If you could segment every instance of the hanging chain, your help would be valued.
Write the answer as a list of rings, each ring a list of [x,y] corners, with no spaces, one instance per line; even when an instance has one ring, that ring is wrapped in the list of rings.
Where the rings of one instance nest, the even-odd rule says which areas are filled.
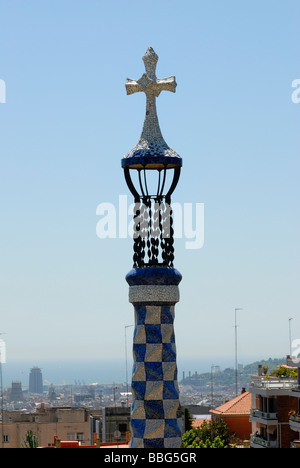
[[[149,266],[158,266],[173,267],[174,257],[174,242],[173,213],[170,204],[166,202],[163,196],[153,199],[150,197],[141,197],[139,201],[135,203],[134,224],[134,245],[133,268],[141,268]]]

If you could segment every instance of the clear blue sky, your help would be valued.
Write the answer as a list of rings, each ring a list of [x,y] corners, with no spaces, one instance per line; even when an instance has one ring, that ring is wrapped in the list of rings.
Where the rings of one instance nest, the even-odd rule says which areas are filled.
[[[182,274],[181,301],[177,306],[175,325],[178,359],[207,359],[208,367],[228,357],[234,365],[234,307],[244,307],[239,316],[239,355],[242,362],[249,357],[283,356],[289,352],[288,318],[293,317],[293,338],[300,338],[299,249],[300,226],[299,149],[300,107],[291,101],[291,82],[300,77],[299,54],[299,1],[245,0],[138,1],[112,0],[0,0],[0,79],[5,80],[7,91],[6,104],[0,104],[0,199],[1,219],[0,242],[0,330],[6,333],[7,361],[32,360],[33,365],[44,359],[124,359],[124,325],[133,324],[133,308],[128,302],[128,287],[124,277],[132,265],[132,239],[99,239],[96,235],[96,206],[102,202],[117,203],[120,194],[129,195],[119,161],[138,141],[144,118],[145,96],[140,93],[127,97],[124,85],[127,77],[138,79],[144,71],[142,57],[149,45],[159,54],[157,73],[160,78],[175,75],[178,84],[176,94],[162,92],[157,104],[162,132],[168,144],[182,156],[184,163],[181,179],[173,201],[205,204],[205,244],[201,250],[185,250],[184,241],[177,240],[175,265]]]

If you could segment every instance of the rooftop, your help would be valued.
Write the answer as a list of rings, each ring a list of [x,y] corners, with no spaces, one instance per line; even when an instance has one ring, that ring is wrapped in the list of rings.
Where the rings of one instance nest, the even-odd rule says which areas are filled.
[[[209,411],[213,414],[225,416],[239,416],[250,415],[251,403],[251,395],[248,391],[243,391],[240,395],[231,400],[226,402],[218,407]]]

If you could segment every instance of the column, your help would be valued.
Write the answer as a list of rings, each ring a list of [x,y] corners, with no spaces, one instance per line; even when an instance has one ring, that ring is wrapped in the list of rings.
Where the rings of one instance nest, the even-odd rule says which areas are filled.
[[[177,369],[174,327],[175,305],[179,300],[179,290],[178,285],[182,278],[180,273],[173,268],[157,267],[147,267],[132,270],[126,277],[129,286],[129,301],[134,305],[135,319],[135,327],[133,343],[133,355],[134,361],[132,381],[132,389],[133,399],[131,415],[132,438],[131,443],[131,448],[180,448],[182,444],[182,423],[177,376]]]

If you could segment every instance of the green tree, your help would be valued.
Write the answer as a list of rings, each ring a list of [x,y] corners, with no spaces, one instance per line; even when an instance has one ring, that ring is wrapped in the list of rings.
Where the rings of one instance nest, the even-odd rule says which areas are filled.
[[[283,366],[279,366],[279,368],[271,372],[271,375],[274,376],[281,378],[297,378],[297,370],[295,369],[290,369]]]
[[[198,428],[191,429],[187,431],[183,434],[183,448],[228,448],[230,441],[230,436],[227,425],[222,419],[214,421],[203,421],[202,425]]]
[[[185,429],[186,431],[192,429],[192,422],[193,418],[191,413],[189,409],[187,408],[185,408]]]
[[[30,429],[27,433],[24,443],[24,448],[37,448],[38,446],[38,438]]]

